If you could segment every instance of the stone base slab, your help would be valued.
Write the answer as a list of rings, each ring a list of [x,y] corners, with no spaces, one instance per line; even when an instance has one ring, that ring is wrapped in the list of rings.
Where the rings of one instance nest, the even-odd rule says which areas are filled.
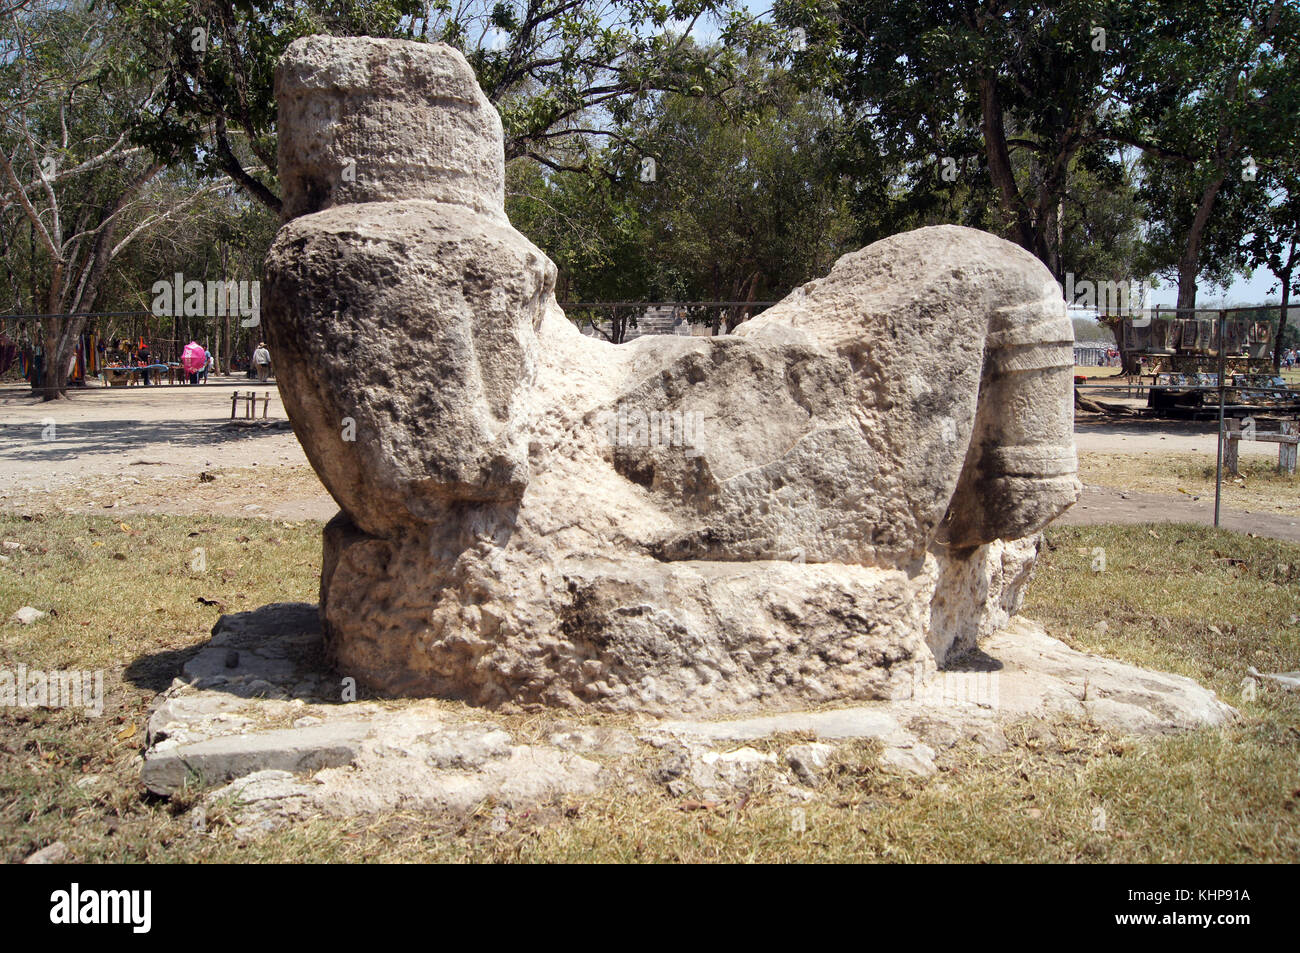
[[[184,666],[182,678],[160,696],[149,721],[143,780],[149,790],[168,796],[188,786],[211,788],[206,802],[234,799],[242,831],[251,836],[300,817],[362,814],[399,809],[471,812],[486,801],[511,809],[596,793],[608,785],[666,785],[671,792],[722,796],[765,779],[798,800],[807,798],[839,744],[851,739],[877,739],[882,746],[881,768],[917,774],[932,774],[937,750],[971,738],[993,751],[1005,747],[1001,725],[1023,719],[1081,719],[1121,734],[1153,734],[1220,725],[1236,713],[1192,680],[1074,651],[1030,620],[1016,619],[948,669],[917,682],[908,697],[815,711],[794,711],[717,721],[645,717],[585,718],[538,707],[524,738],[508,712],[475,710],[457,702],[433,699],[345,701],[351,687],[322,665],[322,638],[315,606],[294,602],[221,617],[210,642]],[[796,731],[814,740],[787,746],[778,754],[754,746],[763,740]]]

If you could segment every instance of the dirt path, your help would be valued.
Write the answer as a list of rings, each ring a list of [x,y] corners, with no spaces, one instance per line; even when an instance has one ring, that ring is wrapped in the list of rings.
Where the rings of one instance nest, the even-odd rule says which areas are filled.
[[[306,466],[307,460],[286,419],[274,383],[256,388],[257,394],[269,393],[271,429],[251,429],[230,426],[231,394],[250,389],[247,378],[222,378],[207,385],[116,388],[93,388],[74,392],[70,400],[46,403],[30,398],[25,387],[0,387],[0,494],[26,489],[54,489],[99,476],[144,476],[174,479],[212,469],[275,465]]]
[[[1184,522],[1213,526],[1213,497],[1195,501],[1185,497],[1086,485],[1078,503],[1059,518],[1059,522],[1074,525],[1096,525],[1105,523]],[[1222,508],[1221,513],[1221,527],[1235,531],[1300,543],[1300,518]]]
[[[1208,454],[1212,460],[1217,451],[1217,422],[1152,421],[1104,418],[1087,415],[1076,419],[1075,435],[1076,447],[1081,454],[1093,452],[1144,454],[1151,453],[1187,454],[1192,453]],[[1240,446],[1241,456],[1276,456],[1276,444],[1242,442]]]
[[[26,387],[0,387],[0,511],[31,512],[51,509],[124,515],[136,512],[262,516],[288,520],[328,520],[338,509],[311,469],[285,416],[275,383],[259,386],[245,378],[229,377],[198,386],[96,388],[74,391],[71,400],[46,403],[31,399]],[[271,396],[267,423],[250,426],[230,422],[232,393],[251,389]]]

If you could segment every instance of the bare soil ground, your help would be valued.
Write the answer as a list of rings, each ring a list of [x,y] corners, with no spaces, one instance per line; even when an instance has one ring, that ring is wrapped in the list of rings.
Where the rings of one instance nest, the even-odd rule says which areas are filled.
[[[47,403],[31,399],[25,387],[0,388],[0,511],[137,512],[226,515],[325,520],[338,510],[313,472],[286,418],[274,383],[257,387],[245,378],[230,378],[199,386],[103,388],[74,392],[71,400]],[[230,421],[232,393],[271,394],[267,423]]]
[[[1081,501],[1062,517],[1062,522],[1080,525],[1161,521],[1213,524],[1218,426],[1213,422],[1137,420],[1080,415],[1076,419],[1076,442],[1084,491]],[[1276,473],[1277,445],[1243,441],[1240,445],[1241,475],[1223,474],[1220,525],[1236,531],[1295,541],[1300,540],[1300,477]]]

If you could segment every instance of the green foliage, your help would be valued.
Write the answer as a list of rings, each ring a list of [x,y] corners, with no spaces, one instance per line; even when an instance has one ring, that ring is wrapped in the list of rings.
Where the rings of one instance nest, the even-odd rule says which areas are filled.
[[[276,210],[274,64],[294,39],[310,34],[363,35],[446,42],[465,53],[485,92],[502,114],[508,158],[526,155],[559,169],[558,153],[585,155],[589,144],[608,132],[608,123],[623,121],[633,106],[665,91],[709,90],[726,82],[737,55],[731,47],[699,47],[683,33],[666,28],[670,21],[692,27],[700,19],[724,14],[731,0],[527,0],[469,0],[454,7],[447,1],[426,5],[410,0],[110,0],[144,41],[146,54],[125,60],[122,66],[140,76],[162,76],[158,97],[141,117],[134,136],[164,162],[189,164],[209,175],[226,173],[257,200]]]
[[[43,315],[16,328],[19,341],[38,350],[44,367],[65,367],[87,319],[63,314],[91,311],[137,311],[150,308],[153,284],[182,271],[189,279],[258,279],[275,219],[223,179],[211,180],[202,164],[178,161],[166,168],[150,150],[131,143],[129,134],[156,103],[158,76],[137,71],[144,52],[128,20],[107,6],[53,2],[28,4],[0,25],[0,41],[11,54],[0,60],[0,83],[11,95],[0,106],[0,231],[6,250],[0,288],[5,310]],[[106,337],[147,335],[155,345],[181,337],[216,343],[210,322],[165,318],[157,320],[103,319],[94,328]],[[38,383],[46,398],[58,396],[64,381],[54,373]]]
[[[727,99],[668,97],[655,115],[645,117],[641,138],[657,162],[655,181],[641,186],[646,220],[653,225],[648,245],[656,260],[664,264],[659,281],[662,294],[716,300],[766,299],[783,295],[795,285],[823,274],[848,247],[852,230],[846,192],[832,160],[833,112],[818,94],[799,93],[781,72],[751,64],[749,68],[764,74],[768,100],[736,116]]]
[[[563,172],[547,175],[543,167],[523,158],[507,166],[507,210],[513,224],[546,251],[560,268],[558,296],[561,300],[646,300],[653,296],[651,266],[644,244],[647,230],[634,191],[627,182],[608,174]]]
[[[848,190],[833,161],[835,116],[823,97],[798,89],[783,72],[755,59],[745,66],[744,81],[749,88],[764,87],[763,97],[749,100],[740,92],[726,96],[669,94],[640,109],[617,132],[616,142],[588,159],[590,173],[567,171],[546,175],[535,166],[511,165],[509,210],[512,220],[556,261],[561,271],[561,297],[573,300],[763,300],[780,297],[796,285],[824,273],[854,242]]]
[[[1280,198],[1268,185],[1280,166],[1294,165],[1300,125],[1300,13],[1290,4],[1237,0],[1211,6],[1179,2],[1159,4],[1145,35],[1150,39],[1135,51],[1127,110],[1116,124],[1117,141],[1135,144],[1143,150],[1143,194],[1151,211],[1149,242],[1151,265],[1178,277],[1180,306],[1193,306],[1197,279],[1219,286],[1268,255],[1256,243],[1255,254],[1243,243]]]
[[[422,4],[409,0],[110,0],[129,29],[140,39],[139,54],[123,57],[118,68],[137,79],[159,81],[157,93],[139,117],[132,137],[166,164],[184,163],[207,175],[226,174],[258,200],[278,210],[275,188],[275,110],[273,80],[275,63],[293,39],[312,34],[410,36],[409,19],[420,12]]]
[[[23,313],[84,307],[93,301],[98,282],[88,281],[114,224],[119,235],[132,223],[132,209],[121,206],[152,173],[146,157],[125,151],[119,139],[149,90],[138,83],[124,82],[112,73],[108,49],[131,42],[112,21],[83,3],[32,4],[0,23],[0,89],[5,90],[0,106],[0,232],[6,249],[2,291],[4,306]]]
[[[125,122],[146,156],[169,166],[142,194],[156,212],[229,176],[257,206],[226,190],[202,196],[134,245],[102,277],[101,303],[137,303],[146,281],[181,269],[205,275],[224,254],[224,268],[254,272],[271,233],[277,207],[273,65],[292,39],[313,32],[390,36],[451,43],[464,51],[505,124],[510,216],[561,265],[561,297],[573,299],[768,299],[824,271],[846,250],[911,227],[948,221],[995,231],[1033,251],[1056,273],[1113,281],[1159,274],[1221,284],[1246,267],[1266,267],[1297,282],[1294,256],[1300,13],[1262,0],[1228,0],[1211,8],[1173,0],[1055,0],[1032,7],[962,0],[780,0],[762,22],[735,0],[481,0],[425,6],[409,0],[112,0],[98,11],[102,36],[122,38],[97,50],[97,72],[74,82],[56,66],[79,42],[50,23],[33,55],[53,87],[68,83],[79,110],[67,149],[84,153]],[[32,308],[33,276],[50,270],[39,244],[11,218],[5,220],[7,297]],[[693,38],[705,23],[720,28],[720,41],[703,45]],[[88,179],[72,195],[101,202],[102,187]],[[7,89],[17,96],[19,60],[5,59]],[[41,137],[55,136],[60,120],[51,99]],[[1258,166],[1257,182],[1235,174],[1246,157]],[[657,163],[654,182],[637,175],[646,157]],[[48,19],[78,8],[54,4],[42,10]],[[109,165],[94,174],[121,177],[130,167]]]
[[[894,170],[886,226],[946,221],[992,228],[1034,252],[1058,275],[1067,270],[1061,260],[1061,203],[1078,197],[1072,189],[1075,168],[1087,156],[1099,137],[1098,115],[1108,97],[1106,85],[1136,40],[1122,29],[1100,49],[1093,49],[1099,2],[1068,0],[1029,7],[980,5],[922,0],[850,0],[840,6],[840,46],[832,68],[831,89],[851,122],[859,153],[877,152],[885,170]],[[1088,223],[1095,234],[1102,221]]]
[[[869,236],[913,225],[943,220],[992,228],[1036,254],[1059,277],[1070,271],[1099,279],[1138,277],[1157,272],[1176,275],[1190,293],[1197,278],[1220,284],[1250,264],[1241,242],[1277,196],[1238,175],[1246,159],[1263,168],[1296,151],[1295,126],[1300,120],[1300,13],[1292,5],[1254,0],[1232,0],[1211,6],[1178,0],[1056,0],[1030,6],[945,0],[849,0],[838,5],[829,33],[840,42],[826,64],[816,68],[843,109],[852,134],[845,154],[869,181],[855,209]],[[797,9],[784,14],[792,24],[807,16]]]

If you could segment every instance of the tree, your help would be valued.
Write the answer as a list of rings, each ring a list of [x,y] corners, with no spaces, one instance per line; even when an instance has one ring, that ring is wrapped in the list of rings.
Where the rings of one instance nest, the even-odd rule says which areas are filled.
[[[611,156],[605,151],[590,161],[588,172],[555,171],[528,158],[518,158],[507,166],[506,210],[513,224],[547,253],[558,267],[556,295],[562,301],[645,301],[652,295],[653,269],[646,253],[648,233],[635,191],[626,177],[621,178],[600,163]],[[569,307],[566,315],[577,323],[598,323],[611,316],[610,340],[621,344],[632,314],[628,309],[610,315]]]
[[[149,104],[154,89],[145,82],[126,80],[113,69],[115,54],[132,42],[103,10],[81,3],[31,2],[13,11],[1,29],[0,81],[6,92],[0,107],[0,220],[7,235],[26,236],[25,283],[9,265],[10,297],[18,307],[45,315],[40,322],[41,372],[33,381],[34,390],[47,400],[66,395],[66,372],[85,321],[78,313],[93,309],[112,264],[139,237],[201,197],[207,189],[192,191],[161,204],[145,190],[163,171],[162,165],[144,149],[130,145],[127,135],[130,120]]]
[[[1294,130],[1300,119],[1300,12],[1282,0],[1234,0],[1210,6],[1182,1],[1162,3],[1141,47],[1134,51],[1136,81],[1130,88],[1126,112],[1116,124],[1115,138],[1142,149],[1146,155],[1153,211],[1166,240],[1177,244],[1178,308],[1195,308],[1198,280],[1206,270],[1222,274],[1240,261],[1228,261],[1244,236],[1241,223],[1252,215],[1245,204],[1267,202],[1262,190],[1250,188],[1259,168],[1295,138]],[[1236,203],[1226,218],[1219,212],[1226,199]],[[1218,254],[1204,254],[1212,243],[1219,245]]]
[[[1104,119],[1128,73],[1127,63],[1140,39],[1135,12],[1096,0],[1066,0],[1030,5],[1003,0],[848,0],[817,42],[839,43],[831,87],[864,147],[885,156],[884,166],[900,169],[899,196],[912,210],[924,212],[960,187],[965,190],[964,224],[978,224],[980,207],[997,209],[993,227],[1037,256],[1059,279],[1063,274],[1064,218],[1077,162],[1088,153],[1096,166],[1099,146],[1107,141]]]
[[[822,95],[800,90],[781,69],[756,56],[742,68],[736,86],[721,96],[668,94],[647,100],[617,132],[615,141],[589,158],[586,172],[513,165],[510,179],[521,191],[508,197],[508,209],[515,224],[550,254],[560,268],[561,292],[580,300],[724,300],[742,303],[727,310],[691,316],[730,330],[753,311],[743,303],[780,297],[796,285],[826,272],[838,256],[854,247],[848,188],[834,164],[836,116]]]
[[[314,33],[345,35],[409,35],[403,20],[419,13],[423,5],[410,0],[166,0],[112,0],[119,20],[140,40],[127,64],[137,78],[162,77],[158,94],[137,119],[132,136],[160,162],[170,165],[186,164],[209,176],[228,176],[256,200],[278,213],[281,201],[276,191],[274,73],[275,63],[294,39]]]
[[[1280,370],[1281,355],[1294,328],[1289,325],[1289,312],[1292,295],[1300,296],[1300,168],[1297,164],[1300,154],[1293,149],[1284,165],[1276,171],[1277,184],[1270,202],[1255,227],[1248,243],[1249,261],[1252,267],[1266,267],[1278,281],[1281,297],[1278,325],[1273,350],[1274,371]]]
[[[1061,259],[1064,271],[1120,284],[1134,279],[1145,280],[1153,274],[1149,249],[1149,236],[1142,225],[1148,218],[1147,203],[1140,190],[1139,166],[1136,153],[1118,154],[1101,143],[1082,151],[1069,170],[1069,184],[1060,215]]]
[[[157,280],[171,281],[176,272],[205,283],[210,280],[260,282],[264,258],[278,226],[278,218],[225,179],[214,188],[205,188],[199,174],[182,168],[169,170],[150,183],[142,195],[142,201],[165,206],[202,190],[202,198],[187,204],[181,213],[161,222],[141,236],[111,265],[99,298],[102,311],[152,311]],[[222,314],[183,315],[157,314],[145,318],[145,334],[155,358],[179,359],[179,349],[192,338],[210,347],[221,368],[228,368],[233,354],[248,356],[263,330],[256,326],[244,327],[245,315],[236,313],[238,301],[230,301]],[[136,333],[117,330],[140,325],[140,318],[117,319],[109,316],[97,324],[102,338],[134,337]]]
[[[839,256],[853,247],[853,228],[846,189],[833,160],[835,116],[830,104],[818,93],[801,91],[782,70],[755,56],[744,68],[752,80],[760,76],[764,94],[759,101],[739,102],[732,96],[665,96],[656,109],[640,118],[635,138],[644,143],[655,162],[654,181],[637,183],[644,219],[650,226],[647,252],[655,262],[660,296],[744,302],[780,297],[798,284],[825,273]],[[715,334],[724,323],[729,332],[752,311],[739,306],[711,316]]]
[[[145,52],[135,64],[143,76],[159,73],[165,78],[159,99],[138,124],[135,137],[163,163],[188,162],[210,173],[223,172],[269,209],[280,210],[275,181],[275,108],[272,79],[276,62],[293,39],[310,34],[361,35],[444,41],[465,52],[486,94],[502,114],[508,158],[528,156],[557,170],[563,166],[559,153],[583,159],[582,144],[609,134],[632,104],[659,91],[713,88],[725,84],[734,52],[728,48],[701,48],[687,41],[689,32],[703,17],[723,14],[731,0],[437,0],[430,6],[416,0],[112,0],[143,39]],[[669,21],[686,24],[684,29],[668,30]]]
[[[993,228],[1037,255],[1059,278],[1085,264],[1093,278],[1104,278],[1107,254],[1092,262],[1093,250],[1112,243],[1072,241],[1068,233],[1098,194],[1092,187],[1108,180],[1140,149],[1142,164],[1127,174],[1132,209],[1149,209],[1151,249],[1133,229],[1121,230],[1132,277],[1167,267],[1178,278],[1180,307],[1194,306],[1198,277],[1221,278],[1244,264],[1238,247],[1261,196],[1240,186],[1242,168],[1262,164],[1293,140],[1287,130],[1300,120],[1297,57],[1300,12],[1282,0],[1230,0],[1209,6],[1186,0],[1056,0],[1030,5],[1003,0],[847,0],[817,40],[837,47],[830,85],[858,134],[858,155],[881,154],[880,168],[900,170],[890,199],[918,217],[947,212],[949,220],[972,224],[985,204],[997,209]],[[1097,240],[1095,215],[1085,227]],[[952,198],[962,203],[960,210],[943,207]],[[971,178],[985,179],[987,193]]]

